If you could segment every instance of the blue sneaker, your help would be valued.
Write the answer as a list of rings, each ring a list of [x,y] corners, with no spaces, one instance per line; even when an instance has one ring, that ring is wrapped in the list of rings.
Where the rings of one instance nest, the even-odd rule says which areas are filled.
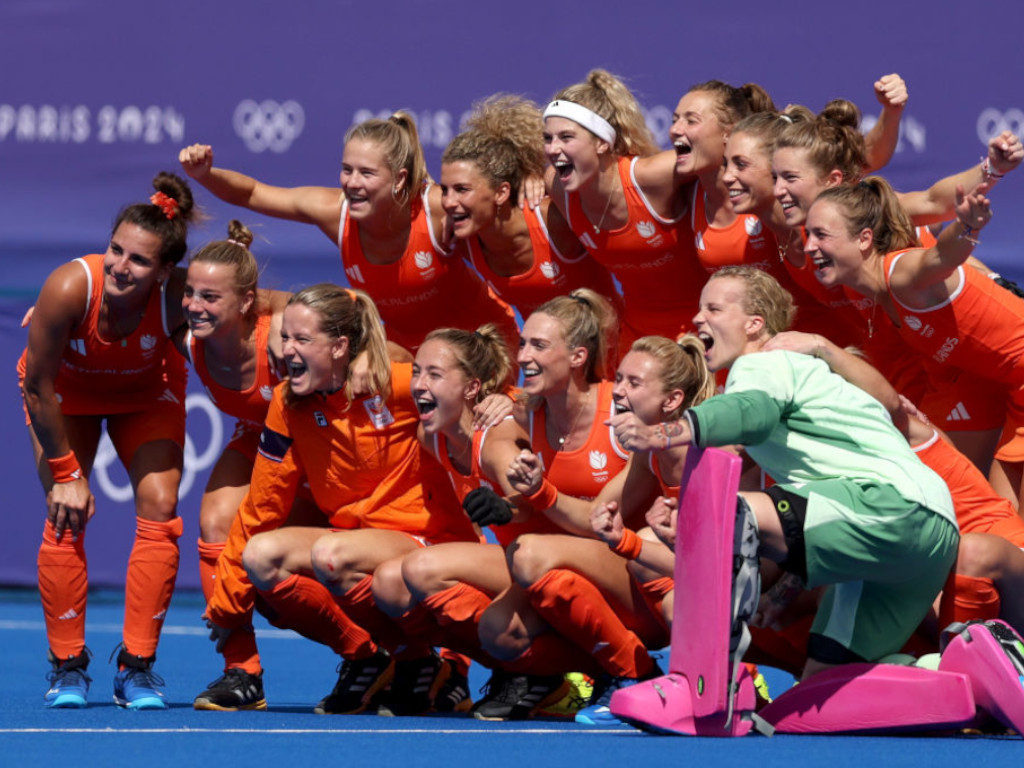
[[[53,668],[46,676],[51,686],[44,696],[44,705],[49,708],[83,708],[87,706],[87,694],[91,679],[86,672],[90,656],[87,648],[77,655],[60,663],[50,651],[49,660]]]
[[[145,658],[131,655],[122,646],[117,660],[119,670],[114,677],[114,700],[117,705],[132,710],[145,710],[164,709],[168,706],[162,688],[165,684],[164,680],[151,669],[156,657]]]
[[[619,725],[624,723],[610,711],[610,700],[615,691],[632,686],[640,682],[664,674],[656,662],[653,671],[642,678],[614,677],[606,674],[595,683],[592,696],[593,703],[577,712],[574,719],[576,723],[595,726]]]

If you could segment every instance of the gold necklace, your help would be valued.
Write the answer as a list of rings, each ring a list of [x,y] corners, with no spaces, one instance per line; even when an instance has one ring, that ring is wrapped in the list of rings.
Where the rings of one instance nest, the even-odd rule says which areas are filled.
[[[614,188],[609,192],[604,210],[597,224],[593,225],[595,233],[599,234],[604,221],[610,207],[610,204],[615,192]]]
[[[586,408],[589,400],[590,391],[589,388],[585,394],[572,425],[568,431],[558,438],[558,451],[565,450],[565,445],[578,425],[582,414]]]

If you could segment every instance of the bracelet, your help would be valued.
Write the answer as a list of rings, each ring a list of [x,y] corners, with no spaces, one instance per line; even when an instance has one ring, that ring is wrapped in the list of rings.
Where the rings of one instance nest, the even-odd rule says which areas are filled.
[[[46,460],[50,470],[54,483],[61,484],[72,482],[82,478],[82,471],[73,450],[68,453],[58,458]]]
[[[524,498],[532,506],[539,510],[545,510],[551,507],[556,503],[559,491],[555,485],[545,478],[542,481],[540,488],[534,493]]]
[[[982,171],[986,178],[986,180],[998,180],[1004,178],[1005,174],[998,173],[993,170],[991,166],[991,162],[989,157],[984,157],[982,160]]]
[[[967,225],[960,223],[963,231],[958,235],[958,239],[964,240],[975,246],[979,245],[981,243],[977,238],[973,237],[974,233],[981,231]]]
[[[658,425],[658,429],[661,433],[664,441],[663,450],[667,450],[671,447],[670,442],[670,436],[667,429],[663,423]]]
[[[642,539],[633,531],[625,528],[622,532],[622,537],[616,546],[611,547],[612,551],[628,560],[634,560],[640,555],[643,544]]]

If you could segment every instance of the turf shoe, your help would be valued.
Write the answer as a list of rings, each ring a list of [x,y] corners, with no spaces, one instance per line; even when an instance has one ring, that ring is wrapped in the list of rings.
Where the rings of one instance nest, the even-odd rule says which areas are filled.
[[[44,696],[44,705],[49,708],[84,708],[87,704],[87,694],[91,679],[86,672],[90,655],[88,649],[83,649],[80,653],[61,662],[50,651],[48,656],[53,669],[46,676],[51,686]]]
[[[485,696],[472,707],[472,714],[476,719],[498,721],[528,719],[546,706],[553,705],[564,697],[571,687],[563,675],[553,675],[545,676],[513,674],[496,669],[485,687]]]
[[[391,682],[395,671],[395,664],[387,652],[381,650],[366,658],[357,660],[343,660],[338,669],[339,675],[338,680],[330,694],[323,698],[313,710],[317,714],[357,714],[366,710],[373,698]]]
[[[156,656],[146,658],[130,654],[122,645],[117,660],[119,669],[114,678],[114,701],[118,706],[133,710],[149,710],[164,709],[168,706],[162,689],[165,685],[165,681],[151,669]]]
[[[466,675],[454,669],[440,688],[434,700],[434,711],[441,713],[461,713],[468,712],[473,704],[470,693],[468,679]]]
[[[427,656],[396,661],[394,676],[389,687],[382,695],[378,714],[384,716],[414,716],[423,714],[431,710],[435,699],[441,687],[451,675],[451,667],[447,661],[441,659],[435,652],[431,651]]]
[[[229,668],[221,677],[209,684],[207,688],[194,699],[194,709],[213,711],[267,710],[262,681],[262,674],[252,674],[240,668]]]
[[[588,675],[578,673],[568,673],[564,676],[569,687],[566,693],[560,700],[545,706],[537,713],[542,716],[552,717],[573,718],[577,712],[589,705],[593,694],[594,682]]]
[[[656,662],[651,672],[641,678],[624,677],[605,674],[594,683],[591,704],[579,710],[575,715],[575,722],[587,725],[611,725],[622,724],[621,720],[609,711],[611,698],[615,691],[629,687],[643,681],[664,675]]]

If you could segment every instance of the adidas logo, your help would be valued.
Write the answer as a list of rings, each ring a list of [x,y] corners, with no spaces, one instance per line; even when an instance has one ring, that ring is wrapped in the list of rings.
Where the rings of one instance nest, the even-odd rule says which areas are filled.
[[[71,348],[74,351],[78,354],[84,356],[86,355],[85,339],[72,339],[69,339],[68,344]]]
[[[163,621],[166,616],[166,610],[163,610],[151,618],[155,621]]]
[[[158,400],[171,402],[176,404],[181,402],[178,398],[167,388],[158,398]]]
[[[58,617],[59,620],[64,621],[69,621],[79,617],[79,614],[73,608]]]
[[[357,264],[353,266],[345,269],[345,272],[351,281],[362,284],[366,283]]]
[[[972,419],[964,406],[963,402],[958,402],[947,417],[945,421],[967,421]]]

